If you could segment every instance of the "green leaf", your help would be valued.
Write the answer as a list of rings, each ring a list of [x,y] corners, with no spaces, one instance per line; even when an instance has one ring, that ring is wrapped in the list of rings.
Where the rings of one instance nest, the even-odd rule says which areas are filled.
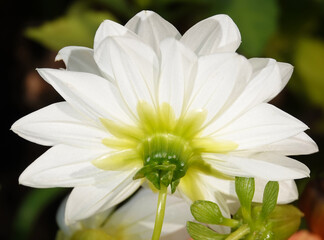
[[[28,38],[32,39],[40,43],[46,47],[52,50],[57,51],[66,46],[79,46],[92,47],[95,33],[101,22],[106,19],[115,19],[110,13],[101,11],[95,11],[87,8],[86,6],[78,4],[74,4],[69,10],[65,16],[61,17],[49,22],[47,22],[42,25],[38,27],[30,27],[26,29],[25,34]]]
[[[252,220],[251,219],[251,208],[252,200],[254,195],[255,187],[255,183],[254,178],[235,177],[235,189],[241,205],[242,214],[244,219],[248,221]]]
[[[58,198],[64,191],[64,189],[58,188],[52,188],[50,189],[32,189],[26,197],[22,203],[22,204],[18,210],[17,216],[15,218],[14,223],[15,221],[14,229],[15,235],[15,239],[28,239],[29,234],[32,229],[33,225],[42,212],[47,206]]]
[[[263,195],[263,199],[262,208],[260,216],[263,220],[267,218],[272,211],[273,211],[277,203],[277,201],[279,190],[279,186],[278,182],[272,181],[270,181],[266,184],[265,189]]]
[[[223,225],[232,227],[236,227],[239,223],[237,220],[225,218],[222,214],[217,204],[209,201],[197,200],[191,206],[191,212],[194,217],[197,221],[202,222],[208,224],[212,224]]]
[[[234,20],[240,30],[242,38],[242,43],[239,49],[244,55],[251,56],[258,56],[262,54],[267,43],[272,35],[276,32],[279,13],[279,9],[278,4],[276,0],[230,0],[223,12],[227,14]]]
[[[201,224],[193,222],[187,222],[187,230],[190,236],[195,240],[222,240],[226,238],[227,236],[228,235],[219,234],[215,232],[207,227]]]
[[[310,38],[303,38],[298,42],[296,50],[295,59],[295,70],[299,75],[302,81],[303,89],[313,104],[320,106],[324,109],[324,83],[323,79],[324,73],[324,41],[318,39]]]

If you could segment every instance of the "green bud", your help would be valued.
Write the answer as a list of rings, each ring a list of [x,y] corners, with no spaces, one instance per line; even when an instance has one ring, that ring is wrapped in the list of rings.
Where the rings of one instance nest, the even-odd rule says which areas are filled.
[[[72,237],[71,236],[71,240],[94,240],[92,239],[101,240],[113,240],[113,238],[111,237],[106,233],[102,230],[100,229],[83,229],[85,230],[80,230],[74,233]]]
[[[274,234],[274,239],[278,240],[282,240],[286,239],[298,230],[301,222],[301,218],[303,217],[303,214],[299,209],[292,205],[277,205],[269,216],[268,220],[272,225],[272,231]]]

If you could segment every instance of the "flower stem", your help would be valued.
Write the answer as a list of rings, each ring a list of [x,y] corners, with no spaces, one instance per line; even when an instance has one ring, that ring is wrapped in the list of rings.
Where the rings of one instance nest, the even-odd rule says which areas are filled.
[[[154,229],[152,237],[152,240],[159,240],[160,235],[161,233],[163,222],[165,211],[166,202],[167,192],[167,187],[162,184],[161,185],[159,192],[158,202],[156,215]]]
[[[242,238],[244,236],[250,232],[250,229],[248,225],[246,224],[244,224],[235,231],[228,236],[225,240],[238,240]]]

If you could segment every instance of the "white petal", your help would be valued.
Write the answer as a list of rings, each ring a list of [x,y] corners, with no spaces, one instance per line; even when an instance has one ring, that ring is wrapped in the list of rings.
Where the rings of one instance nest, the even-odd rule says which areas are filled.
[[[93,74],[61,70],[51,69],[38,69],[38,71],[42,77],[54,87],[62,97],[74,107],[88,116],[98,122],[100,118],[106,118],[112,120],[126,122],[131,122],[131,121],[117,91],[116,87],[110,82],[105,79]]]
[[[215,154],[214,158],[216,162],[220,160],[228,162],[227,166],[232,166],[234,176],[253,177],[269,180],[275,181],[296,179],[308,177],[309,175],[309,170],[306,165],[293,159],[283,156],[275,154],[265,153],[261,153],[255,154],[245,157],[236,156],[228,154],[227,155],[219,154]],[[237,169],[240,169],[241,174],[237,174]],[[227,173],[230,174],[230,168]]]
[[[133,38],[119,37],[110,37],[103,41],[102,42],[95,53],[95,58],[99,65],[102,63],[111,67],[113,76],[115,83],[118,87],[123,99],[132,112],[136,112],[136,108],[139,101],[144,101],[153,105],[156,92],[156,87],[158,76],[158,60],[154,52],[151,48],[140,41]]]
[[[107,38],[119,36],[128,37],[138,39],[140,38],[134,33],[118,23],[115,22],[110,20],[105,20],[99,27],[96,33],[94,40],[94,51],[98,56],[98,51],[102,51],[97,49],[99,48],[99,47]],[[105,77],[106,78],[112,81],[113,81],[113,73],[110,65],[106,62],[101,60],[99,61],[95,53],[95,60],[102,73]],[[107,54],[107,52],[105,52],[101,54]]]
[[[96,52],[96,48],[100,45],[102,41],[108,37],[119,36],[129,36],[136,37],[136,33],[135,35],[131,30],[130,32],[127,28],[120,24],[110,20],[104,20],[106,21],[102,22],[96,32],[94,40],[94,49]]]
[[[175,112],[178,118],[182,112],[185,108],[190,96],[191,91],[196,73],[196,68],[197,58],[195,54],[175,39],[170,38],[165,40],[161,43],[161,73],[159,85],[159,102],[161,105],[164,101],[172,106]]]
[[[263,151],[271,152],[275,152],[284,155],[299,155],[310,154],[314,153],[318,151],[318,147],[314,141],[304,132],[302,132],[294,136],[277,142],[259,147],[254,149],[257,152],[265,152]]]
[[[181,42],[185,44],[199,55],[205,55],[212,54],[218,52],[235,52],[239,46],[241,42],[241,38],[240,33],[237,27],[230,17],[226,15],[216,15],[206,19],[199,22],[192,27],[185,33],[181,39]]]
[[[279,181],[279,191],[277,203],[280,204],[287,204],[296,200],[297,200],[298,196],[298,192],[297,187],[294,180],[287,180],[283,181]],[[264,189],[265,186],[268,181],[259,178],[255,178],[255,192],[253,200],[255,202],[262,202],[263,195]]]
[[[278,65],[280,70],[282,86],[280,87],[283,89],[285,87],[289,80],[293,72],[293,66],[287,63],[279,62],[278,61]]]
[[[94,159],[102,155],[107,149],[100,149],[80,148],[64,145],[56,145],[48,150],[25,169],[19,178],[19,183],[28,186],[40,188],[55,187],[70,187],[94,184],[100,182],[109,177],[118,174],[114,172],[105,171],[95,167],[91,162]]]
[[[273,59],[265,58],[253,58],[249,60],[253,68],[253,74],[251,82],[251,87],[246,91],[250,91],[249,94],[256,95],[255,97],[257,102],[268,102],[278,94],[284,88],[288,81],[292,73],[293,69],[292,65],[285,63],[277,62]]]
[[[79,47],[69,46],[60,50],[57,55],[55,59],[56,61],[63,60],[66,66],[66,69],[70,71],[85,72],[91,73],[94,74],[101,76],[101,72],[96,63],[94,60],[94,53],[93,49],[88,48],[84,47]]]
[[[206,122],[209,122],[212,118],[216,117],[220,110],[224,107],[225,103],[228,104],[233,101],[235,97],[245,86],[251,74],[251,67],[247,60],[243,57],[234,53],[223,53],[219,54],[211,55],[199,58],[198,65],[198,69],[194,87],[190,101],[190,109],[206,109],[208,113]]]
[[[114,213],[104,227],[108,232],[109,235],[113,236],[122,233],[126,239],[150,239],[153,231],[156,213],[158,194],[151,191],[153,190],[144,188],[137,193],[127,202]],[[172,237],[172,233],[185,229],[187,220],[191,220],[193,218],[190,212],[190,206],[181,199],[168,194],[167,199],[165,214],[161,236],[161,237],[166,236]],[[186,240],[187,234],[179,238]]]
[[[138,13],[126,23],[125,27],[129,29],[135,33],[140,36],[143,41],[152,47],[157,54],[159,53],[159,45],[162,40],[166,38],[171,37],[176,39],[180,39],[181,35],[175,27],[167,21],[165,20],[159,15],[152,11],[145,10]]]
[[[96,213],[102,212],[115,205],[123,201],[138,189],[142,182],[139,180],[133,180],[132,178],[135,173],[138,169],[133,169],[135,170],[118,172],[114,174],[108,178],[103,182],[99,184],[86,186],[79,186],[74,188],[68,200],[66,208],[66,222],[70,224],[76,221],[87,218]]]
[[[262,103],[247,112],[217,132],[212,136],[218,139],[230,140],[238,144],[237,150],[252,149],[261,146],[279,141],[296,135],[306,130],[308,127],[297,119],[270,104]]]
[[[97,126],[92,122],[84,118],[79,114],[66,102],[59,103],[53,104],[36,111],[20,119],[14,123],[11,129],[20,136],[30,141],[43,145],[51,146],[56,144],[63,143],[78,146],[88,146],[97,147],[101,145],[102,139],[111,136],[108,132]]]
[[[255,106],[263,102],[269,101],[279,93],[283,88],[287,82],[292,72],[292,68],[290,64],[279,63],[272,59],[253,58],[249,60],[253,69],[253,73],[251,79],[248,83],[245,88],[233,103],[210,125],[206,131],[212,131],[212,129],[218,129],[222,127],[234,119]]]

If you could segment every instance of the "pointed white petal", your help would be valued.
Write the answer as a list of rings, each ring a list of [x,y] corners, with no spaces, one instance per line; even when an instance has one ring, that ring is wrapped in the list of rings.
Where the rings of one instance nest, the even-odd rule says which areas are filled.
[[[203,20],[192,27],[185,33],[181,39],[181,42],[185,44],[199,55],[206,55],[215,53],[220,52],[235,52],[239,46],[241,42],[241,38],[240,33],[237,27],[230,17],[226,15],[216,15],[214,16]]]
[[[107,151],[105,148],[99,149],[81,148],[64,145],[56,145],[48,150],[25,169],[19,178],[19,183],[28,186],[41,188],[52,187],[70,187],[95,184],[112,175],[117,175],[113,172],[105,171],[95,167],[91,162],[94,159],[100,156]]]
[[[296,200],[297,200],[298,196],[298,192],[297,187],[294,180],[287,180],[283,181],[279,181],[279,191],[277,203],[280,204],[287,204]],[[268,181],[259,178],[255,178],[255,192],[253,200],[255,202],[262,202],[263,195],[264,189],[265,186]]]
[[[142,40],[153,48],[156,53],[159,54],[159,45],[162,40],[169,37],[177,39],[180,39],[181,35],[175,27],[155,12],[151,11],[144,10],[137,14],[126,23],[125,27],[129,29],[141,37]]]
[[[314,153],[318,151],[318,147],[316,143],[304,132],[303,132],[294,136],[274,143],[265,145],[254,149],[257,152],[275,152],[284,155],[299,155],[310,154]]]
[[[118,88],[123,99],[132,112],[136,114],[136,108],[139,101],[144,101],[153,105],[156,92],[156,87],[158,76],[158,60],[153,50],[148,46],[142,42],[133,38],[119,37],[110,37],[103,41],[98,47],[98,49],[95,53],[95,58],[98,64],[104,64],[110,66],[115,83]]]
[[[190,109],[205,109],[209,112],[206,121],[207,122],[216,117],[220,110],[224,107],[225,103],[230,104],[245,86],[252,72],[250,65],[244,57],[234,53],[223,53],[219,54],[211,55],[199,58],[198,65],[198,69],[194,87],[190,101]]]
[[[239,145],[238,146],[237,150],[242,150],[247,149],[252,150],[253,148],[276,142],[296,135],[304,131],[308,128],[304,123],[270,104],[262,103],[247,112],[214,134],[215,139],[223,139],[232,141]]]
[[[250,80],[247,84],[244,89],[231,105],[206,129],[206,132],[212,131],[214,129],[218,129],[222,127],[245,112],[257,105],[263,102],[269,101],[279,93],[283,88],[287,82],[292,72],[292,68],[290,64],[279,63],[272,59],[252,58],[254,59],[248,59],[253,69],[253,73]]]
[[[30,141],[43,145],[51,146],[56,144],[63,143],[78,146],[88,146],[97,147],[101,145],[102,139],[110,136],[109,133],[92,122],[84,118],[78,113],[66,102],[53,104],[29,114],[20,119],[14,123],[11,129],[20,136]]]
[[[255,101],[260,102],[267,102],[274,98],[286,85],[292,73],[293,69],[292,65],[285,63],[277,62],[273,59],[267,58],[250,58],[249,61],[253,68],[253,74],[250,88],[246,90],[250,92],[247,94],[255,95]]]
[[[293,159],[283,156],[275,154],[267,153],[260,153],[244,157],[236,156],[228,154],[227,155],[219,154],[214,154],[215,164],[212,166],[217,167],[217,161],[222,161],[227,162],[228,170],[229,175],[237,176],[250,177],[255,177],[263,179],[275,181],[297,179],[304,178],[309,176],[309,170],[306,165]],[[231,168],[233,169],[233,173],[231,174]],[[223,170],[220,168],[218,169],[221,171]],[[237,171],[238,168],[241,171]]]
[[[133,37],[137,37],[136,34],[131,31],[130,32],[127,28],[120,24],[110,20],[104,20],[106,21],[102,22],[96,32],[94,40],[94,49],[96,52],[96,48],[100,45],[102,41],[108,37],[119,36],[123,36],[127,37],[131,36]]]
[[[282,86],[280,87],[283,89],[285,87],[289,80],[293,72],[293,66],[287,63],[279,62],[278,61],[278,65],[280,70]]]
[[[102,42],[106,40],[107,38],[119,36],[128,37],[138,39],[140,38],[134,33],[118,23],[115,22],[110,20],[105,20],[99,27],[96,33],[94,40],[94,44],[95,60],[100,70],[105,77],[111,81],[113,81],[113,73],[111,67],[108,63],[104,61],[106,59],[98,59],[98,51],[101,51],[101,49],[98,49]],[[99,53],[102,54],[108,54],[105,52],[103,53]]]
[[[115,236],[122,233],[125,239],[149,239],[152,234],[154,226],[157,204],[158,194],[152,192],[152,190],[144,188],[137,193],[125,204],[114,212],[107,223],[104,227],[110,236]],[[161,237],[171,234],[185,228],[186,225],[186,221],[192,219],[190,211],[190,206],[182,199],[169,195],[167,199],[165,214]],[[184,236],[179,239],[189,239]]]
[[[72,71],[82,72],[86,72],[94,74],[101,76],[101,72],[96,63],[94,60],[94,53],[93,49],[88,48],[84,47],[79,47],[69,46],[60,50],[57,55],[55,59],[56,61],[63,60],[65,64],[67,70]]]
[[[196,68],[197,58],[195,54],[175,39],[170,38],[165,40],[161,44],[161,73],[159,85],[159,103],[161,104],[165,102],[171,105],[175,112],[177,117],[179,117],[183,110],[184,110],[189,99],[193,84],[194,79],[196,74]]]
[[[123,201],[138,189],[142,182],[139,180],[133,180],[132,178],[135,173],[138,169],[134,169],[130,171],[126,171],[118,172],[112,175],[106,179],[102,182],[95,185],[83,186],[79,186],[74,188],[68,200],[66,208],[66,222],[70,224],[76,221],[87,218],[96,213],[102,212],[115,205]]]
[[[120,98],[115,85],[105,79],[93,74],[52,69],[38,69],[39,74],[57,90],[63,98],[79,111],[81,111],[89,117],[98,122],[100,118],[106,118],[112,120],[126,122],[131,122],[130,118]]]

